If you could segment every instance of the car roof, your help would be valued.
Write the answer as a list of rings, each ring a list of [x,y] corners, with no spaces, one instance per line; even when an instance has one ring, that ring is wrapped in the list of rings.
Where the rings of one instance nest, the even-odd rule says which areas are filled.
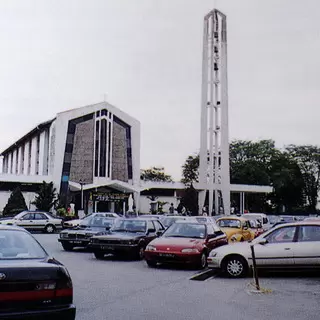
[[[0,224],[0,231],[2,230],[6,230],[21,231],[27,232],[24,228],[16,226],[10,225],[6,225]]]
[[[223,216],[225,217],[221,217],[218,219],[217,220],[223,219],[230,220],[234,220],[247,221],[251,219],[247,218],[246,218],[242,216],[237,217],[239,216]]]
[[[320,226],[320,221],[312,220],[314,221],[300,221],[292,222],[281,224],[278,225],[280,226],[284,226],[282,225],[289,226],[297,226],[312,225],[316,225]]]

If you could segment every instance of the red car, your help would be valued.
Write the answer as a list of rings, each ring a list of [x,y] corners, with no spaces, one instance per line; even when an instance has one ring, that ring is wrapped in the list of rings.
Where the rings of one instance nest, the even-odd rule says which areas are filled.
[[[150,242],[145,251],[145,258],[149,267],[156,267],[158,263],[168,263],[193,265],[200,269],[206,267],[208,254],[213,249],[222,245],[228,244],[227,236],[223,233],[215,223],[200,223],[195,220],[193,221],[187,220],[177,222],[172,225],[159,237]]]

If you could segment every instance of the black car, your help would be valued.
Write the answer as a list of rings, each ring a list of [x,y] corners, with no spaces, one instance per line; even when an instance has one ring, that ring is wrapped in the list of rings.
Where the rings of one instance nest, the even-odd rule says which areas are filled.
[[[122,254],[139,259],[142,259],[144,255],[144,251],[149,242],[156,238],[157,236],[161,235],[165,228],[158,219],[146,219],[142,218],[126,219],[122,218],[116,220],[113,226],[108,234],[93,236],[90,242],[89,247],[93,252],[97,259],[102,259],[105,254]]]
[[[69,251],[73,250],[74,247],[82,247],[86,248],[88,245],[92,236],[99,234],[103,234],[112,227],[115,220],[115,218],[106,217],[99,215],[95,215],[86,220],[84,225],[80,224],[79,226],[72,229],[67,229],[61,232],[60,233],[60,238],[57,240],[61,243],[64,250]]]
[[[58,318],[68,320],[74,320],[76,316],[76,309],[73,303],[73,288],[70,276],[66,268],[59,262],[50,256],[31,234],[24,229],[19,227],[0,225],[0,319],[41,319],[52,320]]]

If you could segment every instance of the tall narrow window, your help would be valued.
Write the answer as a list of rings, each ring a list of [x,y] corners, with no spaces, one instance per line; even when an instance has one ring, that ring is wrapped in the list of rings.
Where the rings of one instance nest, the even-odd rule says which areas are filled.
[[[31,170],[31,166],[32,150],[32,140],[29,141],[28,154],[28,173],[30,176]]]
[[[23,144],[21,148],[21,155],[20,170],[20,174],[24,174],[24,158],[25,154],[24,156],[25,150],[25,144]]]
[[[94,173],[95,171],[95,177],[98,177],[99,173],[99,145],[100,127],[100,122],[98,121],[96,121],[96,125],[95,142],[95,168]]]
[[[108,125],[108,177],[111,177],[110,167],[111,163],[111,122],[109,122]]]
[[[15,174],[18,174],[18,168],[19,170],[18,165],[19,161],[18,163],[19,157],[19,148],[17,148],[15,154],[16,154],[15,161]]]
[[[37,136],[36,147],[36,175],[40,174],[39,173],[39,163],[40,147],[40,135]]]
[[[106,145],[107,127],[107,121],[106,119],[102,119],[101,122],[100,141],[100,171],[99,176],[101,177],[105,177],[106,175]]]

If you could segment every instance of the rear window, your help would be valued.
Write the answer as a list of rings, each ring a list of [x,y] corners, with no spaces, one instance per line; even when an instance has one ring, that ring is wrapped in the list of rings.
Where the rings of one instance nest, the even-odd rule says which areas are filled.
[[[29,234],[23,231],[5,230],[0,230],[0,260],[5,260],[28,259],[38,259],[46,257],[46,253],[36,240]]]

